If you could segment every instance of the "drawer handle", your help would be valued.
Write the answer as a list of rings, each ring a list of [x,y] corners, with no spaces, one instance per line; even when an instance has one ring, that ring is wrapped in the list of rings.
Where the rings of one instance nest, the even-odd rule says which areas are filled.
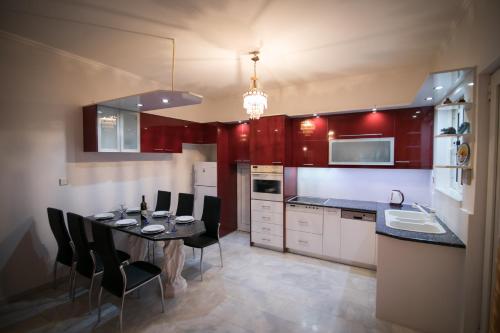
[[[283,162],[279,161],[273,161],[272,164],[280,164]]]
[[[312,163],[303,163],[303,166],[314,166],[314,164]]]
[[[307,245],[309,242],[304,240],[298,240],[299,243]]]
[[[262,227],[262,230],[269,231],[271,231],[271,229],[266,227]]]
[[[307,225],[308,223],[308,221],[299,220],[299,222],[298,220],[299,224],[303,225]]]
[[[271,240],[267,238],[261,238],[262,241],[270,242]]]
[[[271,218],[267,216],[262,216],[262,219],[265,220],[270,220]]]
[[[272,207],[267,205],[265,205],[260,206],[264,209],[269,209]]]

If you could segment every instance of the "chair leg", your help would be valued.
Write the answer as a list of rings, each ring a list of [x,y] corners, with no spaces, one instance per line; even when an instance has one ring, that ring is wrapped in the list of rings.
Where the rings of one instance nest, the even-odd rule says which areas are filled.
[[[73,263],[71,267],[70,266],[69,281],[69,292],[68,292],[70,300],[71,299],[73,299],[73,279],[75,274],[76,274],[75,266]]]
[[[77,273],[75,269],[73,276],[72,294],[72,302],[76,301],[75,300],[76,293],[76,289]]]
[[[89,314],[92,310],[92,301],[91,303],[93,287],[95,277],[95,273],[94,275],[93,273],[91,279],[88,293],[89,295]]]
[[[203,250],[205,249],[201,248],[200,264],[200,269],[201,281],[203,281],[203,273],[202,266],[203,254]]]
[[[223,262],[222,251],[220,241],[218,241],[220,255],[221,267],[223,267]]]
[[[164,295],[163,287],[161,277],[161,275],[158,275],[158,280],[160,288],[161,294],[162,311],[163,314],[165,312]]]
[[[122,298],[120,313],[120,318],[119,316],[120,324],[120,332],[123,332],[123,310],[124,306],[125,294],[124,295],[123,293]]]
[[[192,248],[192,254],[193,260],[195,257],[195,250],[196,249]]]
[[[103,287],[100,287],[100,288],[98,296],[98,322],[100,322],[101,314],[101,299],[102,295]]]
[[[54,261],[53,274],[53,289],[56,289],[57,287],[57,282],[56,284],[57,278],[57,260]]]

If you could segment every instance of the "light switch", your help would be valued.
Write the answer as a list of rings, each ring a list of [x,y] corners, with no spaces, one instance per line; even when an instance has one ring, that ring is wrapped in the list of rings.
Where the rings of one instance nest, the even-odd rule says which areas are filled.
[[[67,178],[60,178],[59,181],[59,186],[66,186],[68,185],[68,181]]]

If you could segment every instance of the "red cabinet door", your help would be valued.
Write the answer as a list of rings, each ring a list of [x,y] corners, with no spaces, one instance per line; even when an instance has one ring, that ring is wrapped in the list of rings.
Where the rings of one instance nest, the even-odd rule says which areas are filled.
[[[292,123],[293,133],[293,138],[301,141],[322,140],[327,140],[328,117],[313,117],[311,118],[297,118],[293,119]]]
[[[183,126],[162,126],[162,130],[160,142],[162,143],[163,152],[168,153],[182,153],[182,134]]]
[[[192,123],[191,122],[186,124],[182,130],[183,134],[182,135],[182,143],[196,144],[200,144],[204,143],[204,131],[203,126],[202,124]]]
[[[266,118],[262,118],[258,120],[252,120],[250,123],[250,158],[252,164],[262,165],[266,165],[271,164],[272,157],[272,153],[270,145],[271,141],[269,135],[267,120]]]
[[[249,147],[250,125],[245,123],[233,125],[230,129],[230,138],[231,156],[232,162],[237,163],[246,163],[250,162],[249,151]]]
[[[303,140],[294,140],[293,151],[293,165],[299,167],[324,167],[328,166],[328,140],[311,140],[307,141]]]
[[[266,122],[267,120],[268,143],[265,148],[270,151],[268,155],[271,157],[266,160],[267,164],[278,165],[284,165],[286,161],[285,160],[285,138],[286,140],[285,124],[286,116],[274,116],[272,117],[267,117]]]
[[[394,110],[396,122],[395,147],[395,168],[412,168],[431,169],[433,164],[433,143],[434,111],[432,107],[430,108],[421,108],[398,110]]]
[[[391,111],[379,111],[377,112],[369,112],[334,115],[328,117],[328,134],[329,138],[338,139],[349,139],[366,137],[370,138],[383,137],[393,137],[395,124],[393,112]]]

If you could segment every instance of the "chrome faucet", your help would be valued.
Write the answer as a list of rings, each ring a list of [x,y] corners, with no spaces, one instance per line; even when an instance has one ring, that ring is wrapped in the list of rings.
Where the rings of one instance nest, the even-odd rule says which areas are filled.
[[[412,205],[413,208],[416,208],[418,209],[423,213],[430,217],[431,222],[435,222],[435,210],[428,206],[424,206],[419,204],[416,202],[415,201]],[[425,207],[426,209],[423,208]]]

